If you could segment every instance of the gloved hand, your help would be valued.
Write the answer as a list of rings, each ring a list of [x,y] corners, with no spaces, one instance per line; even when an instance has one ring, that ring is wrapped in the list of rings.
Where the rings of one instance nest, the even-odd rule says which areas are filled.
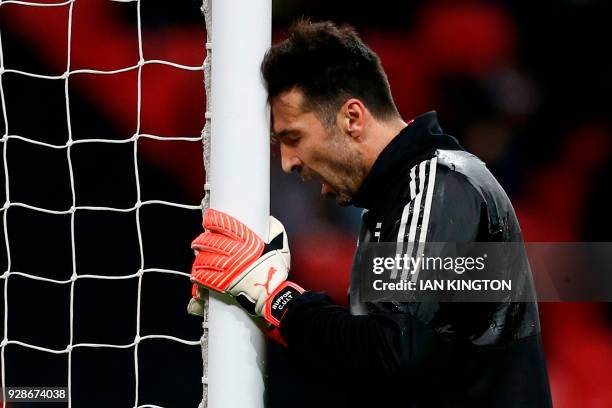
[[[277,219],[270,217],[268,238],[265,242],[245,225],[236,219],[218,210],[208,209],[203,224],[205,231],[191,243],[197,257],[192,265],[191,279],[194,283],[193,298],[188,307],[189,313],[202,315],[203,305],[199,293],[202,287],[234,296],[240,305],[252,315],[264,317],[268,322],[277,327],[289,303],[305,290],[287,279],[290,266],[290,254],[285,229]]]

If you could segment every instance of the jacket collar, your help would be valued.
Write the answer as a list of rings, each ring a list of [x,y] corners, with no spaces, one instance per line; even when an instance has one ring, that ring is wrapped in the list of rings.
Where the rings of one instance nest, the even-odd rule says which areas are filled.
[[[437,149],[464,150],[454,137],[444,134],[438,123],[436,111],[430,111],[415,118],[382,150],[351,202],[352,205],[363,208],[372,209],[379,207],[383,203],[391,199],[389,193],[396,190],[393,186],[403,174],[402,170],[407,166],[413,166]]]

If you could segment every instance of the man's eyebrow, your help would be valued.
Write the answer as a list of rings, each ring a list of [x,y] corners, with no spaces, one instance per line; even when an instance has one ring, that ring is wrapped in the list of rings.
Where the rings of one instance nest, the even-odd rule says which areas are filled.
[[[288,135],[292,133],[294,133],[297,131],[294,129],[284,129],[277,132],[276,132],[272,130],[271,133],[271,137],[277,140],[279,140]]]

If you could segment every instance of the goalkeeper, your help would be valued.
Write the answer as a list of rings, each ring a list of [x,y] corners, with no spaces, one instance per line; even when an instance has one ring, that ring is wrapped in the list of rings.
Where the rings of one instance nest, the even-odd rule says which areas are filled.
[[[272,113],[272,136],[280,145],[283,171],[298,171],[303,179],[321,182],[321,194],[334,196],[337,203],[365,208],[351,278],[349,310],[333,304],[325,293],[308,292],[287,280],[291,260],[283,224],[271,218],[268,237],[258,237],[237,219],[211,208],[204,219],[205,232],[192,242],[197,255],[192,270],[194,297],[188,307],[193,314],[202,312],[198,292],[204,287],[233,295],[249,313],[263,317],[279,331],[297,367],[338,384],[346,382],[350,407],[501,407],[551,407],[549,387],[536,302],[453,303],[441,302],[366,302],[360,299],[358,273],[364,249],[371,241],[416,243],[425,252],[431,242],[523,242],[523,238],[512,205],[499,184],[479,159],[465,151],[454,138],[444,133],[438,124],[436,113],[431,111],[405,123],[393,102],[388,82],[379,60],[350,27],[303,21],[294,25],[288,39],[270,49],[261,65]],[[520,291],[533,291],[531,279],[522,280]],[[506,263],[528,262],[522,259],[504,259]]]

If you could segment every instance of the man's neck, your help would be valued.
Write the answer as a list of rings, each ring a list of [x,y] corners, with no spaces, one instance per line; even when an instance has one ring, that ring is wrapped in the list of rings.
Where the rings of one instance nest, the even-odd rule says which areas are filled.
[[[390,121],[382,122],[374,122],[371,127],[370,135],[362,153],[368,174],[374,163],[380,154],[384,149],[408,124],[398,117],[398,118]]]

